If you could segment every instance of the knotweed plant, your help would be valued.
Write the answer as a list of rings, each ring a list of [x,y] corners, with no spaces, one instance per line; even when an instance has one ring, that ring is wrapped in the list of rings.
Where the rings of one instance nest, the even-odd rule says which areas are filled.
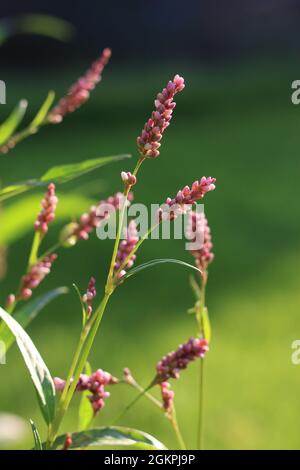
[[[165,414],[175,432],[180,449],[186,447],[176,416],[174,392],[172,388],[172,380],[184,380],[184,371],[193,362],[200,362],[200,409],[198,447],[202,447],[203,360],[209,349],[210,336],[205,297],[208,266],[213,259],[210,230],[205,216],[193,210],[207,194],[215,189],[215,178],[196,175],[197,179],[189,186],[185,185],[172,197],[168,197],[157,211],[154,223],[143,235],[139,233],[136,220],[132,219],[124,226],[126,212],[133,199],[135,186],[139,183],[139,172],[142,165],[156,164],[148,161],[159,157],[164,133],[170,124],[176,104],[174,98],[185,89],[184,79],[176,74],[157,95],[154,104],[154,109],[137,138],[137,155],[134,167],[131,171],[123,169],[120,180],[121,190],[89,208],[76,220],[72,221],[62,228],[57,241],[52,247],[47,244],[47,235],[56,216],[56,209],[60,202],[59,186],[64,182],[112,161],[113,157],[90,160],[77,164],[52,168],[40,179],[5,188],[0,191],[0,202],[37,186],[46,185],[46,190],[32,227],[33,240],[23,275],[16,283],[15,291],[7,295],[6,305],[0,309],[0,340],[5,342],[7,349],[16,341],[31,375],[46,424],[46,433],[44,443],[35,425],[31,421],[35,449],[71,449],[101,446],[109,436],[111,444],[121,445],[124,439],[143,449],[164,448],[163,444],[143,431],[132,430],[119,426],[117,417],[110,427],[93,427],[93,420],[109,402],[109,397],[116,387],[126,383],[140,392],[133,402],[124,407],[123,415],[140,397],[145,396]],[[111,298],[127,281],[129,277],[150,266],[168,261],[180,263],[196,270],[198,278],[191,281],[196,295],[196,302],[192,310],[197,320],[197,329],[190,338],[158,361],[150,384],[144,388],[135,379],[129,369],[124,369],[123,376],[118,378],[100,368],[93,370],[88,362],[91,351],[95,345],[95,338]],[[63,258],[63,250],[72,247],[78,243],[87,243],[91,233],[112,219],[116,219],[116,234],[110,262],[107,268],[105,285],[100,287],[94,277],[90,277],[84,293],[76,287],[82,312],[82,328],[66,377],[53,377],[25,330],[28,325],[45,304],[66,290],[60,289],[32,299],[45,277],[55,275],[55,262],[58,256]],[[42,125],[60,123],[67,115],[81,106],[101,79],[103,71],[111,56],[111,50],[105,49],[99,59],[95,61],[82,78],[72,85],[67,95],[52,108],[52,95],[43,106],[33,124],[24,130],[16,133],[11,129],[1,143],[0,152],[6,153],[22,140],[37,131]],[[176,260],[154,260],[136,266],[138,251],[148,236],[165,221],[172,222],[184,213],[188,215],[187,237],[191,244],[190,252],[194,258],[195,266]],[[64,420],[74,396],[81,394],[79,433],[71,429],[64,435],[59,435]],[[153,388],[160,391],[160,400],[151,393]],[[200,233],[203,243],[194,246]],[[81,432],[91,428],[83,441]],[[114,159],[126,158],[125,154]],[[102,298],[97,297],[103,291]]]

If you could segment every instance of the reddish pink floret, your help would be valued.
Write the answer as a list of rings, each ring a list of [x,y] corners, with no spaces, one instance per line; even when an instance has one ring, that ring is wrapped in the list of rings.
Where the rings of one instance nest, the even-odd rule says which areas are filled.
[[[67,96],[63,97],[48,115],[48,120],[53,124],[61,122],[66,115],[73,112],[89,99],[90,93],[101,80],[103,71],[111,56],[111,50],[107,48],[104,49],[100,58],[93,63],[84,76],[80,78],[76,83],[71,86]]]

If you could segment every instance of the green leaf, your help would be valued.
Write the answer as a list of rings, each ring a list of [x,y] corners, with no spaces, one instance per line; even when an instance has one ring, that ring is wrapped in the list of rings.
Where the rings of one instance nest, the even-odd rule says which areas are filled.
[[[54,167],[48,170],[39,180],[35,179],[13,184],[0,190],[0,202],[15,196],[31,189],[37,186],[43,186],[50,182],[59,183],[64,183],[79,177],[82,175],[95,170],[103,166],[113,162],[122,160],[126,158],[130,158],[132,156],[125,154],[121,155],[106,157],[102,157],[83,161],[79,163],[63,165]]]
[[[212,334],[211,330],[211,326],[210,322],[207,308],[205,307],[202,312],[202,318],[203,334],[205,339],[210,343]]]
[[[197,271],[201,272],[198,268],[193,265],[190,264],[180,260],[174,259],[155,259],[140,265],[134,268],[129,271],[121,278],[121,282],[145,269],[155,266],[159,264],[172,263],[178,264]]]
[[[34,450],[43,450],[42,445],[42,444],[39,433],[33,421],[30,418],[30,422],[32,430],[34,441]]]
[[[190,276],[190,284],[195,296],[196,300],[199,300],[201,296],[201,291],[200,287],[198,283],[194,277],[195,276]]]
[[[78,430],[80,431],[84,431],[88,429],[94,417],[93,409],[91,404],[88,398],[90,396],[90,392],[91,391],[87,390],[83,392],[82,393],[79,409],[78,420]],[[87,362],[85,368],[85,374],[89,375],[89,377],[92,373],[91,365]]]
[[[32,196],[28,195],[13,202],[1,213],[0,243],[7,245],[18,240],[27,233],[33,230],[34,218],[40,205],[41,196],[39,195]],[[75,218],[79,216],[88,209],[91,205],[95,203],[95,200],[75,193],[66,193],[60,200],[56,213],[56,217],[54,223],[62,222],[69,222],[71,218]]]
[[[11,37],[17,34],[32,34],[46,36],[63,42],[70,41],[70,40],[74,34],[74,28],[71,23],[53,16],[42,14],[26,14],[28,15],[23,15],[12,18],[9,17],[1,19],[0,24],[0,46]]]
[[[0,202],[18,195],[31,189],[38,186],[46,186],[46,183],[42,183],[37,180],[29,180],[22,182],[13,184],[13,185],[8,186],[0,190]]]
[[[79,163],[62,165],[54,167],[49,170],[41,177],[40,181],[59,182],[59,183],[69,181],[80,176],[103,166],[109,163],[122,160],[126,158],[130,158],[129,154],[122,155],[103,157],[87,160]]]
[[[0,317],[7,325],[16,339],[20,351],[23,357],[25,364],[29,371],[33,383],[36,390],[39,401],[39,403],[43,416],[47,424],[50,424],[53,420],[55,412],[55,387],[50,373],[38,351],[28,335],[17,321],[0,307]]]
[[[23,307],[18,310],[14,313],[14,318],[25,330],[32,321],[33,321],[40,312],[42,310],[53,300],[59,296],[65,294],[69,292],[68,288],[64,287],[60,287],[50,291],[29,302]],[[15,340],[15,337],[6,323],[2,322],[0,326],[0,339],[5,343],[6,351],[11,347]]]
[[[7,141],[17,128],[22,120],[26,111],[28,105],[27,101],[23,99],[19,103],[15,108],[10,115],[6,120],[0,127],[0,145],[2,145]]]
[[[163,444],[153,437],[145,432],[125,427],[114,426],[112,427],[100,427],[88,431],[73,433],[72,436],[72,444],[70,449],[91,448],[96,448],[108,446],[134,448],[141,450],[165,450],[166,448]],[[66,435],[62,435],[57,438],[53,446],[55,449],[64,445]]]
[[[55,98],[55,94],[54,91],[49,91],[49,92],[45,100],[34,118],[30,124],[29,127],[32,131],[38,128],[44,121],[47,115],[49,110],[53,103]]]

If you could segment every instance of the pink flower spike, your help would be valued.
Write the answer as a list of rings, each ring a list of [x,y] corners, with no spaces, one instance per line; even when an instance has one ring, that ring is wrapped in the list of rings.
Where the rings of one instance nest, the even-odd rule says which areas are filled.
[[[93,373],[89,376],[85,374],[81,374],[78,381],[76,385],[76,392],[81,392],[88,391],[92,393],[87,397],[91,404],[95,416],[105,405],[105,399],[109,397],[110,393],[105,390],[105,387],[108,386],[113,385],[118,383],[118,379],[114,377],[109,373],[102,370],[103,369],[99,369]],[[57,391],[62,391],[65,386],[65,381],[59,378],[55,377],[54,382]]]
[[[160,141],[166,128],[169,126],[172,116],[173,110],[177,104],[173,100],[175,94],[182,91],[185,86],[183,78],[176,74],[173,81],[169,81],[166,87],[157,96],[154,103],[155,105],[155,110],[152,114],[150,119],[146,122],[140,135],[137,139],[137,145],[142,158],[155,158],[159,156]]]
[[[127,229],[125,231],[126,238],[120,242],[119,248],[117,254],[114,269],[116,273],[122,265],[125,260],[130,253],[135,247],[139,240],[136,227],[136,223],[133,219],[129,224]],[[135,253],[127,262],[126,266],[124,268],[128,269],[132,267],[136,258]],[[122,270],[119,275],[119,277],[123,277],[126,272],[125,270]]]
[[[76,225],[75,223],[71,233],[68,233],[68,239],[75,239],[74,244],[78,240],[86,240],[89,238],[89,234],[95,229],[100,226],[101,223],[109,218],[112,212],[120,209],[122,205],[124,200],[124,196],[122,192],[118,192],[114,195],[109,197],[105,200],[100,201],[97,206],[92,206],[89,211],[89,212],[82,215],[79,222]],[[133,198],[133,194],[129,192],[128,196],[127,205],[130,205],[130,202]]]
[[[29,272],[22,278],[20,292],[17,300],[26,300],[32,296],[32,290],[36,289],[48,274],[50,273],[53,262],[56,260],[57,256],[55,253],[44,258],[39,262],[31,267]]]
[[[107,48],[103,50],[101,57],[94,62],[83,77],[79,78],[77,82],[71,86],[67,95],[68,96],[63,97],[48,115],[48,121],[54,124],[60,123],[66,115],[73,112],[89,99],[90,93],[101,80],[103,71],[111,56],[111,50]]]
[[[191,338],[188,342],[184,344],[179,346],[177,350],[168,354],[161,359],[158,363],[156,368],[157,374],[155,380],[155,382],[159,384],[166,381],[170,378],[178,379],[180,375],[180,371],[188,367],[189,363],[198,358],[204,358],[205,354],[209,349],[207,340],[203,339],[195,338]]]
[[[48,229],[48,225],[54,220],[55,216],[55,212],[58,201],[55,192],[55,185],[51,182],[48,187],[48,190],[43,199],[41,203],[42,209],[38,216],[36,221],[34,225],[35,230],[43,235],[47,233]]]
[[[203,199],[206,193],[215,190],[215,185],[216,179],[211,177],[207,177],[203,176],[200,181],[196,181],[192,184],[192,188],[186,186],[182,189],[178,191],[177,195],[173,198],[168,197],[165,202],[165,203],[159,210],[158,216],[160,220],[168,219],[172,220],[176,218],[178,214],[183,213],[187,210],[185,206],[190,206],[194,205],[197,201]]]
[[[205,272],[207,269],[209,264],[213,261],[214,257],[212,251],[213,243],[212,245],[211,231],[204,213],[190,212],[189,219],[186,233],[188,238],[191,242],[195,244],[199,241],[200,245],[199,248],[192,249],[191,253],[195,258],[196,265],[200,270]]]

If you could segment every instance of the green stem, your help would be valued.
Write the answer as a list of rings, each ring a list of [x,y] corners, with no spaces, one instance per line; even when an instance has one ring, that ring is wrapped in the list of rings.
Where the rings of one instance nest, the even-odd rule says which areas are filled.
[[[34,265],[38,260],[38,253],[40,245],[42,239],[41,234],[39,231],[35,231],[30,253],[29,258],[28,265],[28,269]]]
[[[123,192],[124,197],[121,210],[119,214],[117,234],[112,255],[106,286],[106,291],[110,293],[113,289],[113,280],[114,268],[118,250],[123,228],[124,218],[127,205],[128,197],[131,188],[130,184],[124,188],[124,194]],[[144,160],[144,158],[140,158],[138,161],[136,166],[133,172],[133,175],[136,176],[138,172],[140,167]]]
[[[138,390],[138,391],[143,393],[145,397],[149,399],[152,403],[158,407],[158,408],[163,409],[163,407],[159,400],[156,399],[153,395],[148,392],[139,384],[135,381],[131,384],[131,385]]]
[[[199,393],[198,417],[197,440],[197,448],[202,451],[203,447],[203,440],[204,418],[204,358],[200,358],[199,381]],[[197,314],[197,318],[199,331],[199,335],[204,335],[203,316],[205,305],[205,295],[206,289],[207,275],[205,272],[201,279],[200,294],[200,302]]]
[[[87,360],[100,324],[107,304],[111,294],[106,293],[103,298],[95,314],[95,319],[96,319],[93,323],[89,333],[80,350],[78,360],[74,372],[73,380],[68,389],[63,400],[61,399],[57,413],[54,421],[50,429],[47,446],[48,448],[50,448],[56,437],[64,416],[68,409],[77,385],[80,375],[83,370]]]
[[[120,273],[126,266],[131,258],[136,252],[140,247],[142,244],[148,237],[152,232],[156,228],[159,226],[159,223],[158,223],[154,225],[146,232],[133,249],[127,256],[123,262],[120,267],[116,272],[115,275],[115,279],[118,279],[118,276]]]
[[[186,450],[186,446],[183,438],[178,424],[176,412],[175,407],[173,404],[173,409],[171,414],[168,417],[172,426],[176,436],[181,450]]]
[[[154,386],[154,382],[151,382],[149,386],[144,389],[142,389],[138,396],[133,399],[126,407],[118,417],[114,420],[114,424],[115,424],[120,421],[127,412],[144,396],[146,396],[146,393]]]
[[[198,421],[198,427],[197,444],[197,448],[200,450],[204,449],[203,448],[203,439],[204,417],[204,358],[201,358],[200,361],[199,382],[199,400]]]

